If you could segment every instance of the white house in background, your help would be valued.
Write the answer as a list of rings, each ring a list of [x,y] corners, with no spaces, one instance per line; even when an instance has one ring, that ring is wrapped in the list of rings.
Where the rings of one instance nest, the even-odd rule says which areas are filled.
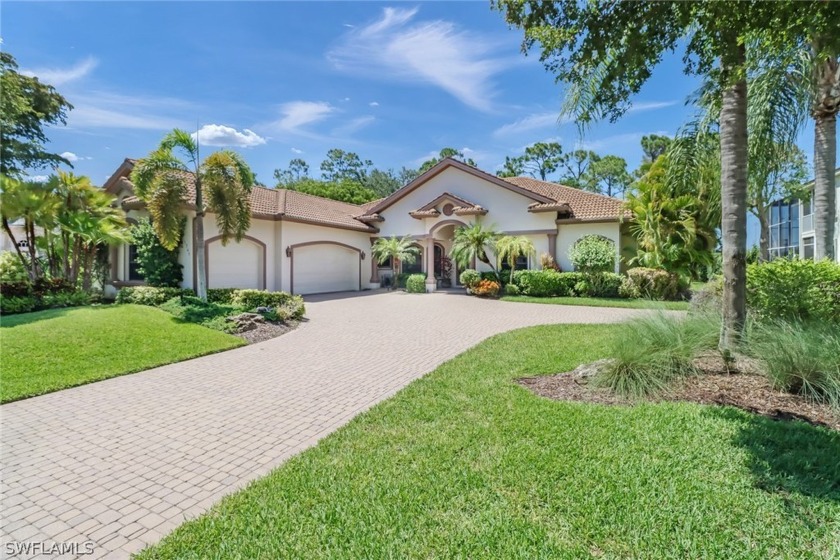
[[[459,269],[452,265],[447,283],[441,278],[456,228],[480,222],[502,233],[527,236],[536,248],[538,257],[518,262],[516,268],[539,268],[539,254],[550,253],[564,271],[573,269],[568,257],[569,248],[583,236],[596,233],[615,242],[617,257],[626,241],[623,202],[616,199],[526,177],[502,179],[453,159],[446,159],[386,198],[358,206],[282,189],[254,188],[251,195],[252,225],[241,243],[221,244],[214,215],[208,213],[204,222],[209,288],[237,287],[287,291],[302,294],[360,290],[380,287],[392,273],[390,263],[380,267],[371,256],[371,247],[378,237],[411,236],[420,248],[421,256],[407,271],[426,272],[428,292],[442,283],[458,284]],[[116,196],[131,219],[145,216],[144,203],[135,196],[129,177],[135,161],[127,159],[107,182],[104,189]],[[114,285],[142,284],[134,258],[134,249],[131,245],[113,248],[111,277]],[[183,287],[196,287],[193,229],[193,191],[183,205],[188,224],[180,252],[180,260],[184,267]]]
[[[771,206],[769,212],[770,238],[770,258],[796,256],[803,258],[814,259],[815,250],[814,209],[813,194],[814,182],[805,185],[810,191],[810,196],[801,201],[797,199],[775,201]],[[840,263],[840,167],[835,172],[837,195],[836,200],[837,208],[835,228],[834,250],[835,260]]]

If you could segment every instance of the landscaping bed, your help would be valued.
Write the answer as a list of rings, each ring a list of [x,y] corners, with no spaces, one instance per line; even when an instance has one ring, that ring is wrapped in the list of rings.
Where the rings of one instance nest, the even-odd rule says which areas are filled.
[[[691,402],[700,404],[730,406],[777,420],[797,420],[840,431],[840,413],[825,403],[820,403],[806,397],[774,389],[767,377],[751,370],[748,364],[741,366],[738,371],[728,372],[722,359],[709,355],[695,361],[698,368],[697,374],[680,379],[663,392],[639,398],[631,398],[618,394],[607,388],[591,383],[587,373],[594,368],[581,367],[573,371],[547,376],[520,378],[518,382],[540,396],[563,401],[575,401],[608,405],[634,405],[640,402]],[[596,368],[598,364],[589,364]]]

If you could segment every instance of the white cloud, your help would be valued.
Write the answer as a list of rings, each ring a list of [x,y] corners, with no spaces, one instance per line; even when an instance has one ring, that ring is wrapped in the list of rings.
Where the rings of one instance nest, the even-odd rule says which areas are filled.
[[[559,116],[559,111],[549,112],[535,113],[519,119],[511,123],[506,124],[498,128],[493,132],[493,136],[500,137],[509,136],[557,126],[571,122],[567,118]]]
[[[369,106],[374,107],[378,107],[380,104],[378,102],[374,101],[369,103]]]
[[[248,129],[244,129],[240,132],[234,128],[222,125],[212,124],[202,126],[196,133],[191,136],[197,137],[200,143],[209,146],[224,146],[251,147],[267,143],[266,140],[254,132]]]
[[[293,153],[298,154],[303,154],[304,152],[303,150],[296,148],[292,147],[291,150]]]
[[[273,124],[282,131],[295,132],[301,127],[305,125],[320,121],[328,117],[331,113],[335,112],[335,108],[327,102],[297,101],[293,101],[282,104],[280,108],[283,117]]]
[[[114,128],[156,130],[164,130],[190,126],[182,120],[184,115],[194,112],[195,108],[191,103],[177,99],[151,96],[129,96],[105,92],[91,92],[78,96],[68,96],[75,109],[68,114],[68,128]]]
[[[344,98],[343,99],[344,102],[349,102],[350,100],[350,98],[348,97],[346,97]]]
[[[673,106],[678,104],[679,100],[673,100],[669,101],[661,101],[639,102],[634,102],[628,110],[627,113],[643,112],[646,111],[656,110]]]
[[[483,111],[491,111],[495,90],[492,78],[507,67],[515,63],[519,58],[501,59],[493,55],[501,47],[476,34],[458,29],[452,22],[440,20],[412,22],[418,10],[390,8],[384,8],[381,19],[370,24],[347,32],[337,45],[327,52],[327,57],[338,69],[349,72],[393,79],[411,83],[427,83],[439,87],[470,107]]]
[[[60,86],[83,78],[92,72],[94,68],[98,65],[98,61],[94,57],[89,57],[68,68],[41,68],[27,69],[20,72],[24,75],[32,77],[37,77],[41,82],[55,86]]]
[[[334,129],[333,133],[337,135],[349,135],[370,125],[376,120],[374,116],[365,116],[361,117],[355,118],[340,126]]]
[[[59,155],[63,158],[71,162],[75,162],[79,160],[80,158],[74,153],[67,151],[60,154]]]
[[[28,175],[25,180],[36,182],[45,182],[49,179],[49,175]]]
[[[618,146],[637,145],[640,141],[642,137],[650,133],[642,132],[636,132],[632,133],[624,133],[593,140],[585,140],[580,143],[579,147],[583,149],[595,151],[608,148],[614,149]]]

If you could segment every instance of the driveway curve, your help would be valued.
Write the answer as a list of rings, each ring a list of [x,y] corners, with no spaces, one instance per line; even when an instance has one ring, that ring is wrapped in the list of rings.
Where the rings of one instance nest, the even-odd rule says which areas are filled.
[[[551,323],[604,323],[621,321],[645,312],[627,309],[530,304],[483,300],[450,293],[422,294],[372,292],[349,297],[324,296],[307,303],[309,321],[289,334],[257,344],[0,406],[2,426],[2,555],[10,557],[6,542],[92,543],[95,550],[82,558],[124,558],[155,542],[186,519],[200,515],[219,499],[269,471],[445,361],[492,335],[517,328]]]

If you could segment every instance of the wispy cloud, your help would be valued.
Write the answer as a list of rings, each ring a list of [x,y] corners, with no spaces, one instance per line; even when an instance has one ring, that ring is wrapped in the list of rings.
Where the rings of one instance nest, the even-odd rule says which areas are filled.
[[[332,134],[339,136],[349,135],[374,123],[376,119],[374,116],[369,115],[352,119],[346,123],[334,129]]]
[[[439,87],[472,108],[487,112],[492,111],[495,89],[492,77],[516,62],[518,58],[502,59],[495,55],[500,46],[477,34],[459,29],[454,23],[442,20],[413,22],[418,9],[384,8],[381,19],[367,25],[348,31],[335,47],[328,51],[327,57],[339,70],[412,83],[426,83]]]
[[[68,68],[41,68],[25,69],[20,73],[32,77],[37,77],[41,82],[55,86],[60,86],[84,78],[93,71],[99,62],[93,57],[88,57]]]
[[[326,102],[300,101],[293,101],[282,104],[280,110],[283,116],[273,124],[275,127],[283,131],[290,132],[301,132],[300,130],[303,126],[323,120],[336,111],[334,107]]]
[[[551,111],[531,114],[510,123],[504,125],[498,128],[493,132],[493,136],[498,138],[520,134],[551,127],[556,127],[563,124],[567,124],[570,120],[564,117],[560,117],[558,111]]]
[[[378,102],[374,101],[372,102],[370,102],[369,105],[371,107],[378,107],[380,104]]]
[[[222,146],[251,147],[267,143],[265,139],[249,129],[244,129],[240,132],[234,128],[222,125],[212,124],[201,126],[198,132],[191,136],[197,137],[200,143],[209,146]]]
[[[637,102],[633,102],[627,113],[632,113],[656,110],[677,105],[680,102],[677,100],[673,100],[669,101],[657,101]]]
[[[650,133],[644,132],[635,132],[631,133],[625,133],[613,135],[598,139],[590,140],[584,140],[579,143],[579,148],[588,150],[615,149],[618,147],[623,147],[629,145],[634,145],[639,143],[642,137]]]
[[[292,153],[299,154],[303,154],[304,152],[303,150],[296,148],[292,147],[291,150]]]
[[[173,98],[135,95],[131,96],[102,92],[90,92],[79,96],[69,96],[75,108],[68,114],[68,126],[74,128],[114,128],[160,130],[190,126],[182,119],[196,110],[191,103]]]

